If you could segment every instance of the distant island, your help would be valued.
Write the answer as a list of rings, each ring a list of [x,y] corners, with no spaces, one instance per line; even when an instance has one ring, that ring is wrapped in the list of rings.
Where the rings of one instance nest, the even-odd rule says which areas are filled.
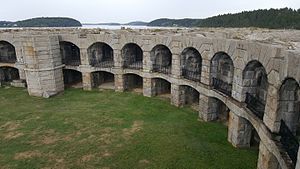
[[[280,9],[259,10],[249,11],[245,11],[240,13],[232,14],[228,14],[220,15],[203,19],[166,19],[168,18],[158,19],[150,22],[147,26],[171,27],[233,27],[237,28],[244,27],[255,27],[277,29],[300,29],[300,9],[296,10],[288,8],[284,8]]]
[[[139,26],[148,26],[149,23],[147,22],[137,21],[133,21],[135,22],[130,22],[126,24],[123,25],[126,25]]]
[[[126,24],[114,23],[108,23],[94,24],[97,25],[110,25],[114,26],[125,25],[139,26],[160,27],[225,27],[229,28],[254,27],[276,29],[300,29],[300,9],[296,10],[289,8],[282,8],[280,9],[266,9],[262,10],[246,11],[238,13],[232,14],[227,14],[215,16],[204,19],[193,19],[189,18],[183,19],[175,19],[163,18],[154,20],[148,23],[139,21],[135,22],[131,22]]]
[[[35,18],[19,21],[15,22],[5,21],[0,21],[0,27],[80,27],[83,25],[78,21],[76,20],[71,18],[59,17],[38,17],[40,18]]]
[[[105,25],[118,26],[122,25],[135,26],[163,27],[231,27],[235,28],[248,27],[254,27],[276,29],[300,29],[300,9],[296,10],[289,8],[282,8],[280,9],[268,9],[250,11],[246,11],[238,13],[232,14],[227,14],[215,16],[204,19],[193,19],[189,18],[183,19],[173,19],[163,18],[154,20],[150,22],[136,21],[122,24],[113,22],[109,23],[86,23],[82,24],[78,21],[74,19],[70,18],[56,17],[50,17],[34,18],[21,21],[14,22],[4,21],[0,21],[0,27],[80,27],[83,25]]]

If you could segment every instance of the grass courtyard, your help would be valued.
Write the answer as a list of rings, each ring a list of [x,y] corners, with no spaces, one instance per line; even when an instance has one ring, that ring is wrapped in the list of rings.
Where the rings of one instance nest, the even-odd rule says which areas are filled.
[[[0,88],[0,169],[13,168],[27,169],[42,168],[91,168],[114,169],[133,169],[137,168],[164,169],[255,169],[257,160],[257,149],[236,149],[227,142],[227,127],[220,123],[203,122],[197,121],[198,113],[188,108],[177,108],[170,105],[168,101],[157,98],[148,98],[132,93],[118,93],[111,91],[93,91],[89,92],[76,89],[69,89],[63,94],[47,99],[28,96],[26,89],[10,88]]]

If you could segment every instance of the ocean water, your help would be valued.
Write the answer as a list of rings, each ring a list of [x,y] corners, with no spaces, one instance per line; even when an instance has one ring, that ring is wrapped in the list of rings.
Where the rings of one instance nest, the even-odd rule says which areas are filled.
[[[83,25],[82,28],[94,28],[109,29],[121,29],[122,27],[126,29],[126,28],[135,29],[174,29],[174,27],[154,27],[144,26],[140,26],[124,25]]]
[[[157,27],[141,26],[123,25],[82,25],[82,27],[51,27],[54,28],[64,29],[73,28],[88,28],[86,29],[91,28],[89,29],[96,28],[106,29],[117,30],[122,28],[139,29],[176,29],[176,27]],[[17,27],[0,27],[0,31],[2,29],[49,29],[50,27]],[[189,29],[187,28],[179,28],[182,29]]]
[[[95,28],[106,29],[117,30],[123,28],[128,29],[126,28],[135,29],[188,29],[190,28],[186,28],[180,27],[181,28],[173,27],[168,27],[146,26],[142,26],[124,25],[82,25],[82,27],[4,27],[0,27],[0,30],[5,29],[48,29],[52,28],[59,29],[78,28],[91,29]]]

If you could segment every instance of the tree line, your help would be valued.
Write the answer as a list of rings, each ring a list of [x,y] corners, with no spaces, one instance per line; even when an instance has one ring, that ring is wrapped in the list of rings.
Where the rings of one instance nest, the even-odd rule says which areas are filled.
[[[80,27],[83,25],[78,21],[76,20],[71,18],[57,17],[42,17],[40,18],[34,18],[21,21],[14,22],[4,21],[0,21],[0,27]]]
[[[300,9],[297,10],[289,8],[283,8],[279,9],[268,9],[249,11],[245,11],[240,13],[219,15],[204,19],[166,19],[166,18],[155,20],[149,23],[148,26],[167,26],[174,27],[172,26],[185,27],[255,27],[275,29],[300,29]]]

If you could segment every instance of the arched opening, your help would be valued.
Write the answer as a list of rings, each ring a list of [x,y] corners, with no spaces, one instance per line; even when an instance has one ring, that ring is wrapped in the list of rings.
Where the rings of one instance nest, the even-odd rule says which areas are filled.
[[[252,128],[251,132],[250,145],[250,147],[257,149],[259,148],[259,145],[261,140],[257,132],[253,126],[252,126],[250,122],[248,122],[250,126],[251,130]]]
[[[267,96],[268,84],[267,74],[265,69],[261,63],[257,61],[252,61],[248,63],[243,71],[243,93],[247,95],[246,96],[245,102],[247,105],[247,107],[261,119],[263,119],[266,101]]]
[[[184,49],[181,55],[181,62],[182,76],[186,79],[194,81],[200,82],[201,76],[202,58],[200,54],[195,48],[190,47],[185,49]]]
[[[83,87],[82,82],[82,73],[78,71],[69,69],[63,69],[63,75],[65,87],[80,88],[82,88]]]
[[[291,131],[295,134],[300,134],[299,127],[300,127],[299,123],[300,109],[300,89],[299,85],[296,80],[295,80],[291,78],[287,78],[283,83],[279,91],[279,108],[278,110],[282,120],[284,121]]]
[[[231,96],[232,90],[232,86],[234,71],[234,67],[233,62],[229,55],[223,52],[219,52],[215,54],[211,61],[211,67],[210,71],[211,83],[215,89],[229,96]]]
[[[151,50],[150,57],[153,64],[153,72],[157,72],[166,74],[170,74],[171,72],[172,58],[172,54],[168,47],[167,47],[163,45],[157,45]]]
[[[142,69],[143,67],[143,52],[141,48],[136,44],[132,43],[129,43],[124,46],[121,51],[122,55],[122,56],[124,59],[124,65],[123,63],[124,68],[135,69]]]
[[[171,83],[164,79],[160,78],[156,78],[152,79],[152,85],[153,95],[156,96],[161,96],[159,97],[170,99],[171,97]]]
[[[3,63],[15,63],[17,61],[15,47],[11,44],[8,42],[4,41],[0,41],[0,62]]]
[[[87,49],[88,50],[88,54],[90,65],[94,66],[95,67],[108,68],[113,67],[114,63],[113,54],[113,50],[108,44],[101,42],[96,42]]]
[[[67,42],[63,41],[58,44],[60,44],[60,48],[62,59],[62,63],[66,65],[77,66],[79,66],[81,63],[80,55],[80,51],[79,47],[74,44],[70,42]]]
[[[281,136],[279,142],[280,140],[281,144],[286,151],[293,163],[293,165],[295,165],[297,161],[298,150],[299,146],[300,130],[299,131],[300,124],[299,120],[300,112],[300,88],[298,83],[295,79],[289,78],[287,78],[283,83],[280,88],[279,92],[278,111],[279,116],[281,116],[281,122],[279,134]]]
[[[93,72],[92,75],[92,87],[94,88],[103,89],[107,89],[114,90],[115,88],[115,81],[114,74],[108,72],[100,71],[96,71],[98,72]]]
[[[11,67],[0,67],[0,75],[1,85],[11,85],[12,82],[20,80],[20,78],[18,69]]]
[[[219,122],[223,124],[228,127],[228,139],[234,146],[239,147],[253,147],[258,149],[259,144],[260,140],[259,136],[257,132],[250,122],[246,119],[237,115],[233,112],[230,109],[223,101],[217,98],[213,97],[209,97],[208,102],[208,115],[210,120]]]
[[[129,91],[133,91],[138,93],[142,93],[143,91],[143,78],[141,76],[134,74],[125,74],[124,77],[124,86],[125,90]]]
[[[236,147],[242,148],[243,147],[248,148],[252,147],[250,148],[258,149],[259,147],[260,142],[260,138],[257,132],[251,123],[246,119],[237,115],[233,112],[231,111],[229,112],[228,129],[228,140]]]
[[[212,117],[211,119],[213,120],[222,122],[223,124],[228,125],[228,121],[230,109],[227,107],[225,103],[224,103],[220,100],[216,98],[210,97],[209,100],[209,112]]]
[[[187,86],[183,85],[185,86],[180,86],[180,102],[184,105],[189,106],[193,109],[197,111],[199,111],[199,101],[200,93],[195,89],[189,86]]]

